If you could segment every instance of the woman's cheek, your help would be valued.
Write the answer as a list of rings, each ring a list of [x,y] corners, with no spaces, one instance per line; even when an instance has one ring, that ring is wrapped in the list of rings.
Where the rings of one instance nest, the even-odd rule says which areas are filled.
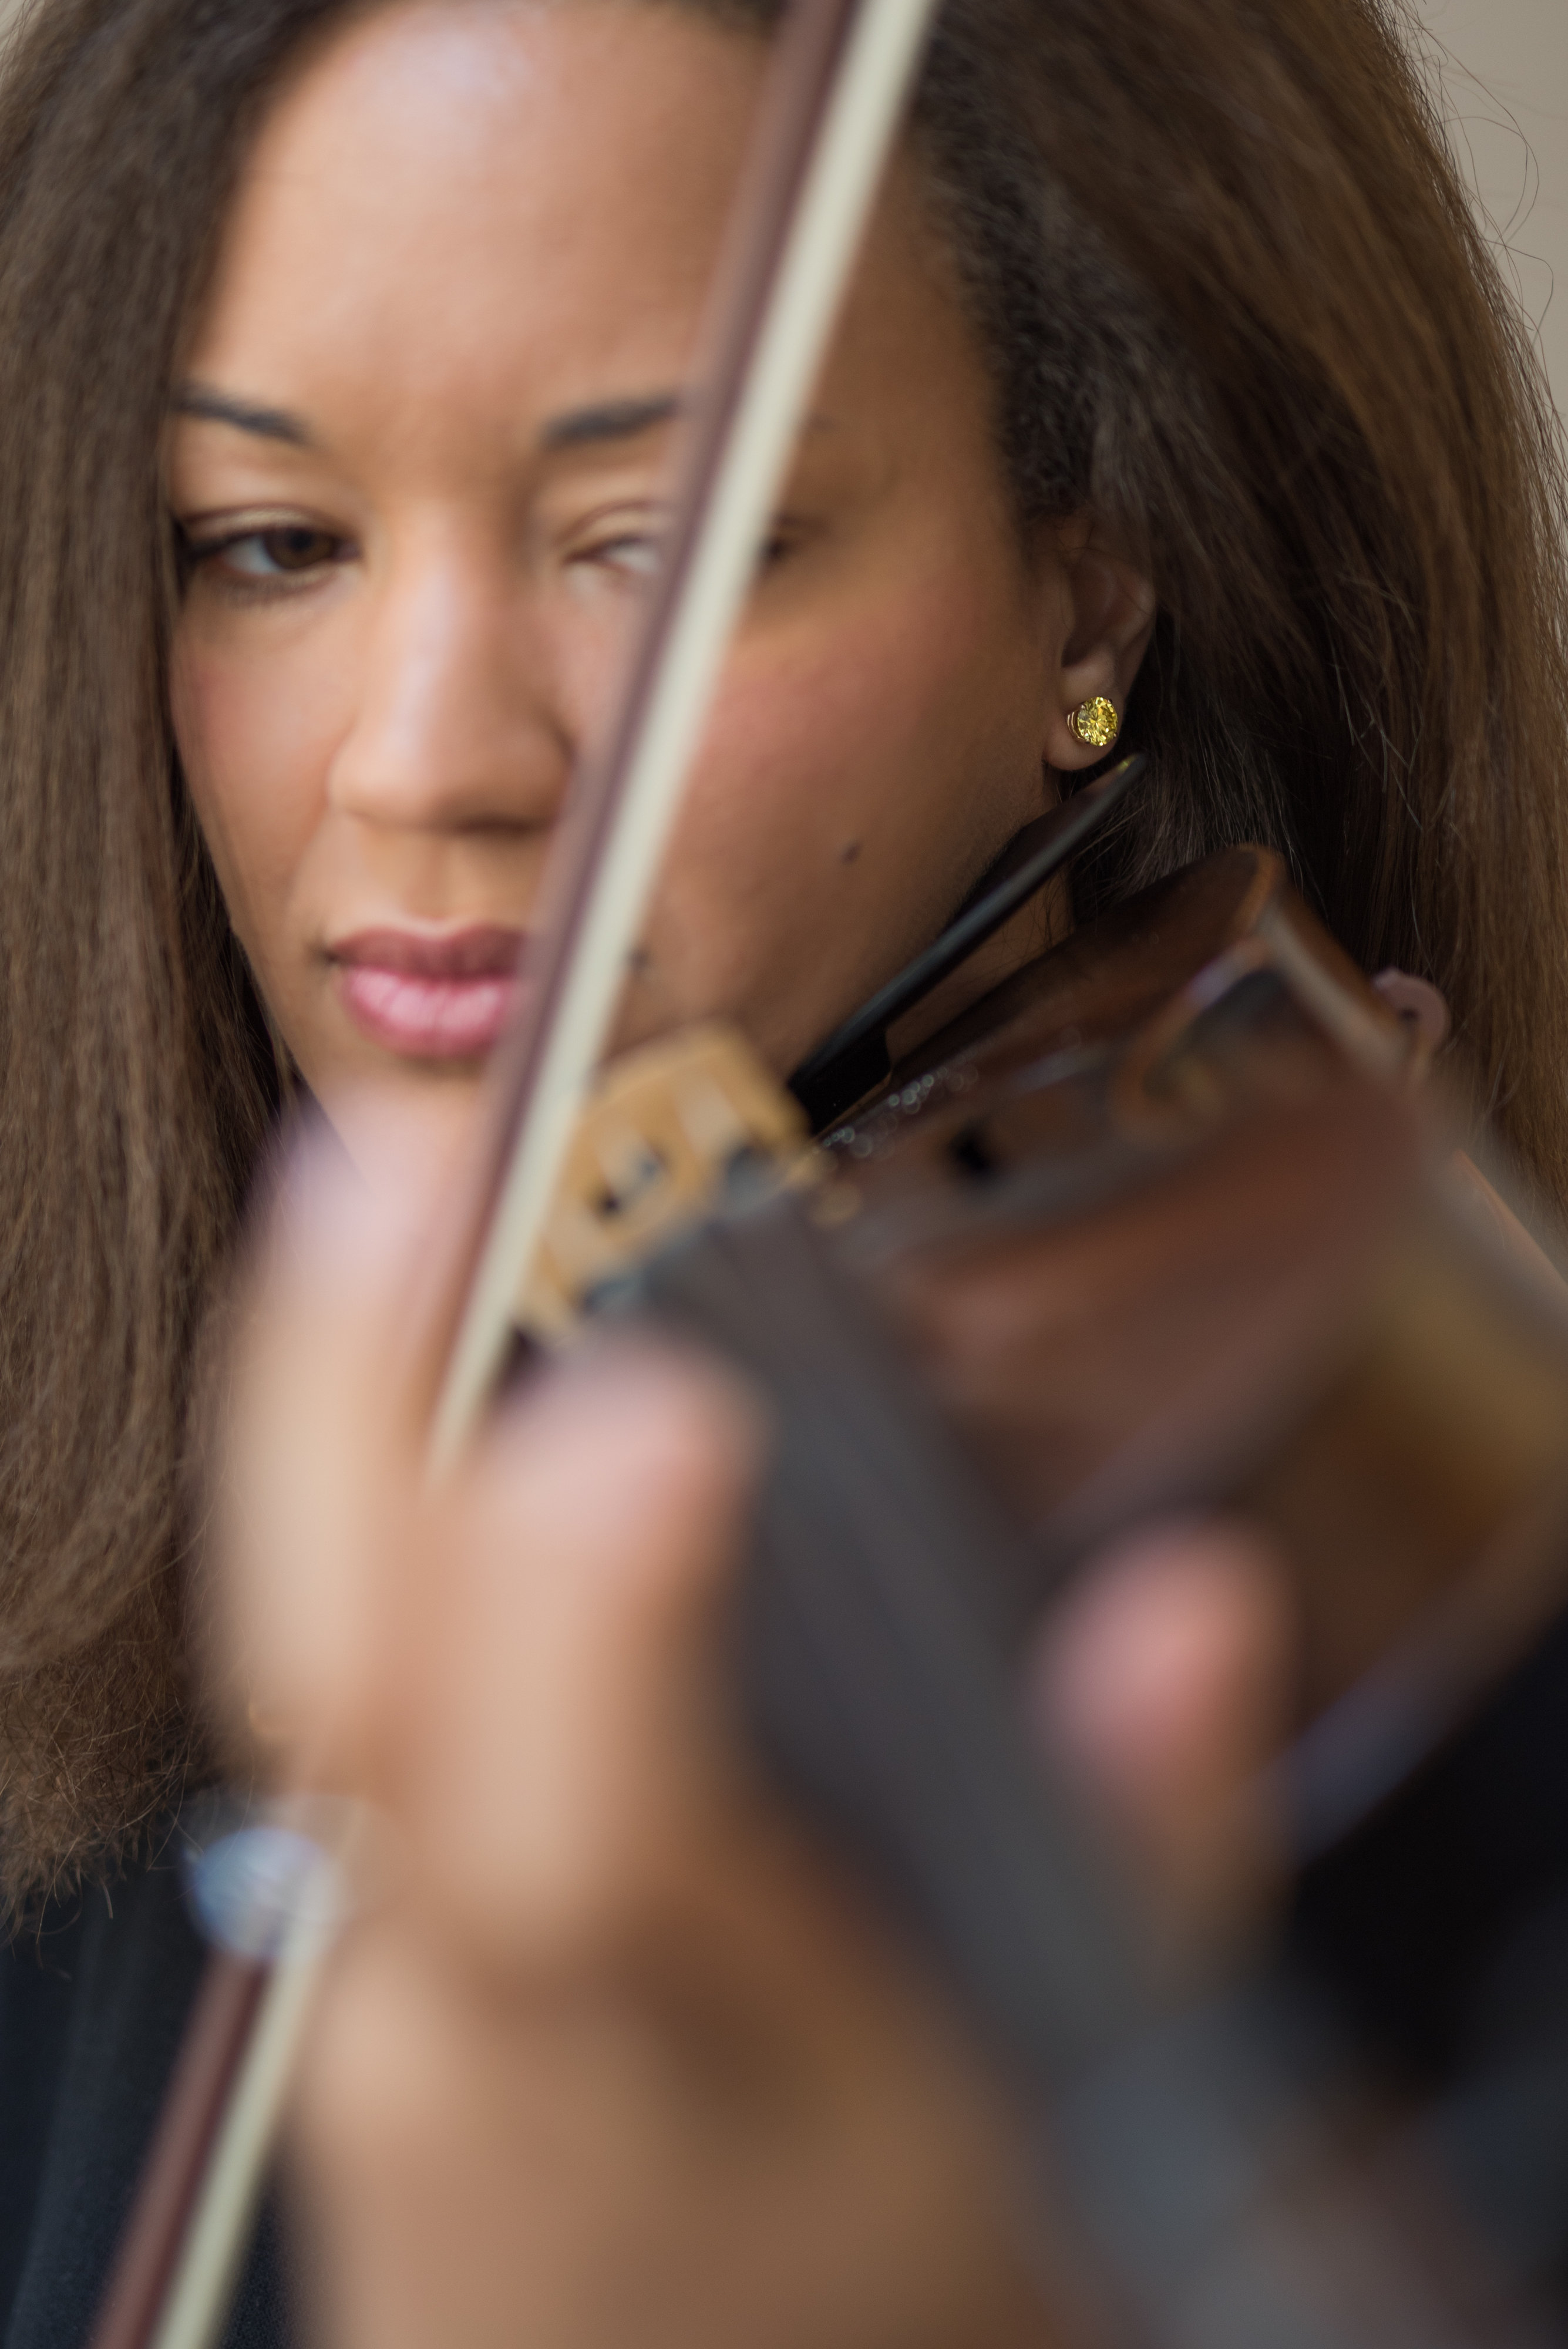
[[[197,645],[175,659],[173,691],[174,729],[192,802],[237,930],[258,966],[270,970],[279,952],[278,926],[296,874],[327,809],[327,777],[337,728],[335,713],[306,679],[279,675],[274,665],[207,651]]]
[[[951,907],[955,853],[961,857],[976,824],[971,748],[987,720],[971,647],[928,622],[923,598],[802,647],[742,646],[732,664],[680,822],[650,943],[661,981],[686,1017],[716,1010],[738,1019],[770,1059],[787,1066],[929,933]]]
[[[690,784],[661,898],[667,949],[709,972],[699,991],[722,1008],[732,1010],[768,984],[785,941],[808,954],[828,943],[821,935],[877,817],[879,781],[860,751],[865,738],[838,663],[815,660],[736,664],[715,708],[705,750]]]

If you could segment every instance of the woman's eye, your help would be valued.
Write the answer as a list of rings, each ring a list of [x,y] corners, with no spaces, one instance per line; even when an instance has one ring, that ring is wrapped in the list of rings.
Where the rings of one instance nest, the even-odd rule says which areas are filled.
[[[278,573],[297,573],[333,560],[340,543],[327,532],[305,526],[287,526],[254,533],[232,543],[226,552],[230,566],[246,575],[264,576]]]
[[[321,526],[303,523],[278,524],[249,531],[226,533],[203,539],[186,537],[184,554],[189,569],[205,568],[219,574],[234,586],[255,589],[297,583],[344,559],[348,542]]]
[[[650,577],[657,570],[663,550],[663,542],[656,533],[627,532],[599,540],[577,551],[572,559],[575,563],[617,573],[636,579]]]
[[[664,554],[666,543],[664,534],[652,531],[618,532],[577,549],[569,559],[574,564],[639,580],[653,576]],[[796,535],[787,525],[773,530],[759,550],[758,573],[770,572],[795,550]]]

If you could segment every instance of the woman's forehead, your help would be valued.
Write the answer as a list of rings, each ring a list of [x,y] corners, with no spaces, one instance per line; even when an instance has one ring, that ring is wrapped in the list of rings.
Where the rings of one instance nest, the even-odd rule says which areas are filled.
[[[308,362],[318,340],[339,349],[352,340],[373,368],[416,320],[432,364],[445,352],[472,361],[518,336],[542,355],[553,343],[688,335],[715,258],[762,63],[756,44],[720,32],[692,13],[583,1],[575,6],[398,6],[351,24],[292,82],[264,123],[241,179],[198,341],[205,356],[257,346]]]
[[[201,384],[303,418],[332,443],[342,421],[410,450],[440,416],[492,416],[535,443],[564,419],[608,400],[678,397],[690,378],[692,349],[742,166],[767,52],[756,36],[722,26],[699,10],[625,0],[462,0],[456,6],[415,0],[354,19],[311,57],[278,97],[247,157],[186,368]],[[931,305],[950,301],[946,270],[934,270],[906,165],[881,207],[834,371],[883,409],[940,382],[942,368],[909,374],[911,350],[929,344]]]

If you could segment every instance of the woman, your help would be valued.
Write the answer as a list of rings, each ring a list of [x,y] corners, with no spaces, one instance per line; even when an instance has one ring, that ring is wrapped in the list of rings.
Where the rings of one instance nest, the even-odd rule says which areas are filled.
[[[301,1077],[368,1173],[410,1126],[460,1148],[574,753],[599,715],[662,519],[663,462],[765,52],[765,11],[489,0],[48,0],[26,20],[0,106],[0,381],[12,529],[3,604],[6,812],[4,1870],[13,1911],[44,1926],[13,1955],[0,2040],[33,2122],[11,2190],[12,2342],[79,2338],[189,1982],[158,1872],[117,1877],[211,1766],[192,1719],[183,1560],[196,1530],[183,1473],[197,1327],[283,1098]],[[987,2],[945,22],[799,450],[626,999],[623,1043],[715,1010],[737,1019],[781,1074],[931,934],[1014,830],[1100,755],[1070,720],[1105,695],[1154,771],[1131,818],[1076,885],[1077,910],[1229,840],[1272,842],[1367,968],[1400,962],[1445,990],[1481,1092],[1543,1197],[1565,1181],[1561,498],[1548,409],[1390,24],[1359,0],[1118,0],[1038,10]],[[475,1836],[441,1839],[319,2061],[348,2151],[325,2157],[342,2326],[354,2338],[1033,2338],[1039,2323],[996,2214],[1006,2136],[926,1997],[748,1785],[699,1702],[703,1599],[729,1556],[748,1439],[732,1398],[631,1368],[549,1410],[476,1477],[456,1527],[422,1519],[377,1399],[374,1294],[387,1258],[335,1207],[306,1256],[343,1323],[282,1299],[237,1439],[264,1591],[311,1565],[311,1661],[258,1599],[246,1670],[414,1826],[449,1782]],[[271,1444],[303,1396],[347,1464],[330,1553],[275,1504]],[[520,1712],[455,1696],[474,1651],[540,1661],[528,1754],[478,1736]],[[553,1561],[525,1627],[490,1612],[498,1523]],[[482,1827],[482,1787],[543,1788],[532,1875]],[[431,2117],[458,2083],[507,2151],[469,2172]],[[972,993],[1046,942],[1025,922],[964,978]],[[425,1604],[432,1558],[466,1558],[463,1603]],[[1267,1648],[1238,1599],[1208,1659]],[[512,2230],[523,2169],[552,2216],[519,2250]],[[392,1562],[374,1604],[341,1558],[373,1556],[376,1528]],[[236,2321],[268,2337],[256,2274]],[[715,2044],[678,2017],[730,2013]]]

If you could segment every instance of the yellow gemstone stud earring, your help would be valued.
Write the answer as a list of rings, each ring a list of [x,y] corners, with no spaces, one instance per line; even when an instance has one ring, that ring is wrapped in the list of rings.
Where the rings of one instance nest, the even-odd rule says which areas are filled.
[[[1077,739],[1086,746],[1102,750],[1113,744],[1119,731],[1120,719],[1114,704],[1104,695],[1096,695],[1082,702],[1069,716],[1068,724]]]

